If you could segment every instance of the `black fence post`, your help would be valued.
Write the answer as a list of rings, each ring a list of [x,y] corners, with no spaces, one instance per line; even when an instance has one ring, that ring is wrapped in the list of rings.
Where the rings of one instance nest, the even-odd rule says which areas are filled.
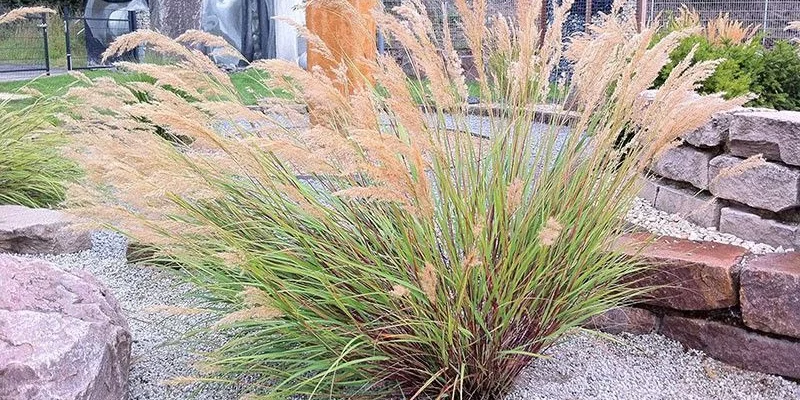
[[[65,37],[66,55],[66,67],[68,71],[72,71],[72,58],[71,47],[70,18],[71,14],[68,6],[63,6],[63,12]]]
[[[42,20],[42,24],[41,26],[43,34],[44,48],[44,54],[46,74],[48,77],[50,74],[50,68],[49,45],[48,33],[47,18],[47,14],[42,12],[41,16]]]
[[[128,11],[129,32],[134,32],[138,29],[136,11]],[[133,58],[136,63],[140,62],[139,51],[138,47],[132,50],[133,54]]]

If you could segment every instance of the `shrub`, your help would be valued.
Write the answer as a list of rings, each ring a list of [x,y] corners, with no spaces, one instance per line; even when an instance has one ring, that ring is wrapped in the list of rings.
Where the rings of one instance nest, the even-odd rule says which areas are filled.
[[[800,110],[800,56],[796,47],[786,41],[778,41],[771,50],[765,53],[759,68],[754,73],[752,87],[752,92],[759,96],[751,102],[754,105],[773,108],[780,110]]]
[[[175,66],[135,66],[157,79],[155,83],[121,83],[100,79],[88,88],[73,88],[71,94],[82,101],[79,120],[67,121],[75,134],[76,154],[88,171],[83,196],[95,199],[80,212],[119,226],[141,242],[158,246],[160,256],[182,266],[181,273],[197,285],[209,311],[219,313],[213,329],[224,330],[231,339],[207,360],[212,380],[248,383],[247,390],[257,395],[350,398],[426,397],[500,399],[523,368],[566,332],[607,309],[626,303],[639,292],[626,284],[640,268],[614,250],[613,242],[624,230],[623,217],[637,191],[637,173],[681,133],[702,125],[714,113],[742,103],[743,99],[693,98],[686,92],[713,71],[713,63],[676,66],[650,108],[638,95],[652,84],[679,38],[672,34],[648,50],[652,29],[639,34],[614,14],[592,29],[596,36],[575,37],[567,55],[574,61],[578,118],[555,117],[545,126],[531,110],[548,96],[551,72],[562,56],[560,31],[566,9],[558,8],[542,47],[536,45],[539,19],[526,3],[519,11],[519,24],[507,38],[520,50],[507,68],[506,111],[475,127],[465,105],[467,89],[457,56],[440,48],[419,3],[404,3],[395,16],[375,13],[378,25],[402,44],[427,81],[431,96],[415,102],[401,68],[390,58],[349,61],[333,72],[307,71],[282,60],[261,60],[250,66],[268,73],[269,86],[284,89],[310,109],[310,126],[287,128],[284,119],[307,120],[288,111],[269,119],[242,106],[229,79],[202,55],[154,32],[140,31],[120,38],[109,51],[122,52],[145,42],[181,61]],[[500,30],[485,30],[485,2],[456,1],[477,66],[497,51],[485,35],[504,35]],[[196,139],[181,147],[144,131],[143,116],[170,130]],[[352,62],[374,72],[374,80],[342,82]],[[623,128],[633,135],[622,161],[614,145]],[[364,18],[343,2],[338,10],[365,24]],[[190,102],[164,87],[182,87],[197,101]],[[137,102],[129,86],[148,93],[149,102]],[[317,37],[308,36],[316,52],[329,53]],[[490,86],[486,71],[479,70],[479,85]],[[337,86],[355,88],[351,94],[338,92]],[[220,129],[220,120],[234,121]]]
[[[670,61],[663,70],[656,85],[662,84],[674,66],[681,61],[694,49],[694,62],[717,60],[723,60],[712,75],[702,82],[699,92],[707,94],[716,93],[725,93],[728,98],[739,96],[750,92],[754,79],[754,75],[764,62],[763,55],[764,49],[758,40],[747,43],[734,43],[730,42],[714,43],[704,35],[694,35],[684,39],[670,56]]]
[[[48,119],[48,114],[54,109],[50,106],[39,102],[23,107],[11,107],[9,101],[0,102],[0,204],[17,204],[32,207],[52,207],[61,203],[65,196],[65,185],[79,177],[79,170],[76,164],[62,156],[61,151],[66,142],[63,135],[54,130]]]

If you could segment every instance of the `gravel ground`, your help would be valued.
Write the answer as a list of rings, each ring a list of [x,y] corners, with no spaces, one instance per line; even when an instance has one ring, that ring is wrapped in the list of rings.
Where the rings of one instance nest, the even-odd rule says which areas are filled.
[[[644,228],[653,233],[698,241],[710,241],[744,247],[756,254],[794,251],[794,249],[785,249],[781,247],[776,248],[768,245],[740,239],[733,235],[719,232],[712,228],[703,228],[689,222],[675,214],[671,214],[655,209],[643,199],[637,198],[627,216],[627,221]]]
[[[566,400],[597,399],[800,399],[800,386],[777,377],[743,371],[712,360],[695,351],[686,351],[677,343],[658,335],[603,337],[581,333],[566,337],[548,353],[552,358],[539,360],[527,370],[509,400],[526,399]],[[109,231],[94,234],[92,250],[74,254],[42,257],[69,269],[83,269],[89,271],[109,287],[119,302],[129,322],[134,339],[132,351],[133,361],[130,378],[130,400],[238,399],[239,393],[235,387],[216,385],[164,385],[163,381],[198,374],[193,365],[199,359],[197,353],[215,348],[223,339],[205,335],[189,336],[198,329],[209,326],[207,317],[195,315],[167,315],[153,310],[161,306],[192,307],[194,302],[188,295],[191,287],[167,272],[153,267],[127,264],[125,258],[126,239]],[[757,252],[785,251],[761,244],[744,241],[733,236],[698,227],[683,220],[654,209],[639,198],[628,215],[628,220],[657,233],[698,240],[709,240],[740,245]]]
[[[709,358],[697,351],[684,351],[681,345],[662,336],[653,334],[638,336],[626,335],[614,336],[612,340],[592,333],[580,332],[566,337],[546,353],[550,358],[536,360],[518,380],[516,389],[508,396],[507,400],[625,400],[629,399],[666,400],[776,400],[800,398],[800,386],[781,378],[740,370]]]

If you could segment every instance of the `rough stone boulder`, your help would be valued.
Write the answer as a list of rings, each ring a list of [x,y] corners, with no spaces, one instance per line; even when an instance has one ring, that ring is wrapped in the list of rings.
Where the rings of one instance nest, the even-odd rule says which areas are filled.
[[[753,164],[748,166],[743,159],[726,155],[721,155],[711,160],[709,171],[710,182],[709,189],[712,194],[718,197],[739,202],[755,208],[765,209],[774,212],[780,212],[800,205],[800,168],[789,167],[778,163],[767,162]]]
[[[54,254],[71,253],[89,249],[91,245],[91,237],[89,232],[71,228],[69,220],[65,214],[57,211],[45,209],[34,209],[21,206],[3,205],[0,209],[0,252],[7,252],[25,254]]]
[[[759,256],[749,261],[742,270],[740,274],[740,291],[742,316],[745,324],[754,329],[794,337],[800,337],[800,253],[793,252],[784,254],[778,253]]]
[[[747,157],[757,154],[762,154],[766,159],[781,161],[788,164],[800,166],[800,136],[798,132],[800,128],[800,113],[788,111],[773,111],[769,112],[756,112],[742,113],[735,115],[731,122],[728,146],[731,154],[743,157]]]
[[[87,273],[65,271],[51,263],[42,260],[0,255],[0,399],[7,400],[112,400],[126,399],[130,361],[131,334],[117,303],[108,290]]]
[[[701,189],[707,189],[709,181],[709,162],[715,157],[715,153],[706,151],[702,151],[690,146],[683,145],[666,151],[655,161],[651,167],[652,171],[663,177],[678,181],[691,183],[694,186]]]

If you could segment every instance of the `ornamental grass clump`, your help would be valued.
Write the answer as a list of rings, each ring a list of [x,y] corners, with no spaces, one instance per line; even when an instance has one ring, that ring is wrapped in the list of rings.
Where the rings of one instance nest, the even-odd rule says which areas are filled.
[[[625,231],[623,218],[637,190],[638,174],[682,133],[701,126],[712,114],[738,105],[747,99],[691,95],[690,91],[713,71],[717,62],[679,63],[651,102],[639,95],[652,84],[685,32],[674,32],[652,47],[653,30],[638,32],[614,13],[573,39],[564,54],[560,32],[569,2],[558,8],[546,34],[541,36],[539,6],[522,5],[504,24],[486,25],[485,0],[455,1],[477,66],[483,66],[496,51],[510,56],[503,88],[489,88],[493,81],[481,67],[477,71],[482,94],[504,92],[505,107],[482,119],[467,113],[465,73],[451,44],[437,37],[420,1],[406,1],[390,14],[377,9],[368,19],[344,1],[327,0],[354,22],[369,26],[369,18],[407,50],[419,79],[426,79],[430,96],[416,96],[406,75],[391,57],[339,61],[334,71],[306,70],[283,60],[260,60],[249,65],[268,76],[267,87],[283,89],[309,110],[309,116],[279,102],[265,114],[244,107],[228,77],[200,53],[156,33],[142,30],[122,37],[109,50],[109,56],[145,43],[177,61],[174,65],[119,64],[121,68],[149,74],[155,81],[120,83],[100,78],[70,93],[81,105],[75,109],[73,155],[88,169],[86,182],[71,193],[76,211],[119,227],[138,241],[155,247],[158,255],[196,285],[207,309],[219,314],[211,329],[222,331],[230,340],[207,357],[200,380],[240,383],[253,398],[297,396],[315,398],[427,398],[500,399],[520,372],[561,336],[593,316],[627,302],[640,291],[626,285],[641,268],[615,250],[612,242]],[[578,105],[576,113],[556,113],[543,124],[535,105],[545,102],[553,84],[550,73],[564,55],[575,64],[571,83]],[[319,38],[310,36],[311,50],[337,61]],[[153,124],[173,135],[193,138],[177,142],[153,133]],[[633,137],[623,149],[615,145],[623,129]],[[193,34],[192,45],[213,40]]]
[[[65,200],[66,185],[79,179],[80,171],[76,163],[62,155],[62,151],[66,143],[66,138],[53,124],[54,120],[48,116],[54,109],[53,104],[39,99],[25,105],[18,105],[19,100],[0,100],[0,204],[24,205],[30,207],[56,207]]]

